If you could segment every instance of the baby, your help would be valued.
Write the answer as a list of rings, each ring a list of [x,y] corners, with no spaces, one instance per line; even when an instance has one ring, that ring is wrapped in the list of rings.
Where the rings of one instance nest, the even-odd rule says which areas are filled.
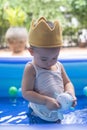
[[[58,57],[60,52],[61,46],[63,45],[62,38],[62,32],[61,27],[58,21],[54,21],[54,23],[50,21],[48,21],[43,17],[41,17],[38,21],[32,22],[29,33],[29,45],[30,43],[29,51],[33,58],[32,62],[26,64],[23,76],[22,83],[22,93],[24,98],[29,101],[29,110],[28,114],[29,120],[29,124],[34,124],[34,123],[38,124],[54,123],[60,123],[63,118],[63,114],[60,112],[59,112],[61,108],[63,105],[61,104],[62,102],[60,95],[61,94],[66,93],[66,92],[70,94],[72,98],[71,105],[71,106],[75,106],[76,104],[76,100],[74,88],[64,69],[63,65],[58,61]],[[65,105],[67,103],[66,101]]]

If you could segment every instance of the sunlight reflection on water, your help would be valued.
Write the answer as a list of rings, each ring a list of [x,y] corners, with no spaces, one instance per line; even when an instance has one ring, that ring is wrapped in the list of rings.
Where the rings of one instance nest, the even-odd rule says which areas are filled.
[[[62,122],[62,124],[87,124],[87,109],[83,109],[79,110],[76,110],[72,112],[65,114],[64,113],[64,118]],[[13,124],[28,124],[28,119],[26,113],[27,112],[20,112],[22,113],[18,113],[18,115],[14,116],[13,115],[5,116],[1,117],[0,120],[0,124],[5,124],[3,123],[8,124],[10,124],[8,123]]]

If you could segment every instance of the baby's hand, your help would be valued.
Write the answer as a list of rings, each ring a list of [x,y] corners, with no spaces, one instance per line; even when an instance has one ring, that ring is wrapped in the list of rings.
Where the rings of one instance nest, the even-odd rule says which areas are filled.
[[[56,110],[60,108],[60,104],[58,103],[56,99],[49,97],[46,99],[46,105],[49,110]]]

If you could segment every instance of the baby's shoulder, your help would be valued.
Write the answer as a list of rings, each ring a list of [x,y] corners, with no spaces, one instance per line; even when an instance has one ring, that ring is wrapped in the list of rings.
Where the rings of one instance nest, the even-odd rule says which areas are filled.
[[[28,62],[25,66],[25,70],[28,72],[32,73],[33,74],[34,73],[35,75],[35,70],[33,64]]]
[[[59,60],[57,63],[57,67],[58,66],[61,68],[63,66],[61,62]]]

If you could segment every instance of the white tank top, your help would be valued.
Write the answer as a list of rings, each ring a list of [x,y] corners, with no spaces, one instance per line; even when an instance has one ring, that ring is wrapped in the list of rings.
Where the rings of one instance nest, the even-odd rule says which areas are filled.
[[[41,94],[52,97],[56,99],[56,95],[60,94],[60,93],[64,92],[64,86],[62,76],[61,67],[61,63],[59,62],[55,65],[57,65],[57,71],[53,71],[44,69],[38,67],[33,64],[31,65],[33,65],[36,72],[35,88],[34,89],[35,91]],[[31,102],[30,101],[30,105],[29,106],[33,109],[34,113],[42,119],[49,121],[57,121],[59,119],[63,119],[63,117],[62,112],[61,114],[58,110],[52,111],[47,109],[45,105],[36,104]]]

